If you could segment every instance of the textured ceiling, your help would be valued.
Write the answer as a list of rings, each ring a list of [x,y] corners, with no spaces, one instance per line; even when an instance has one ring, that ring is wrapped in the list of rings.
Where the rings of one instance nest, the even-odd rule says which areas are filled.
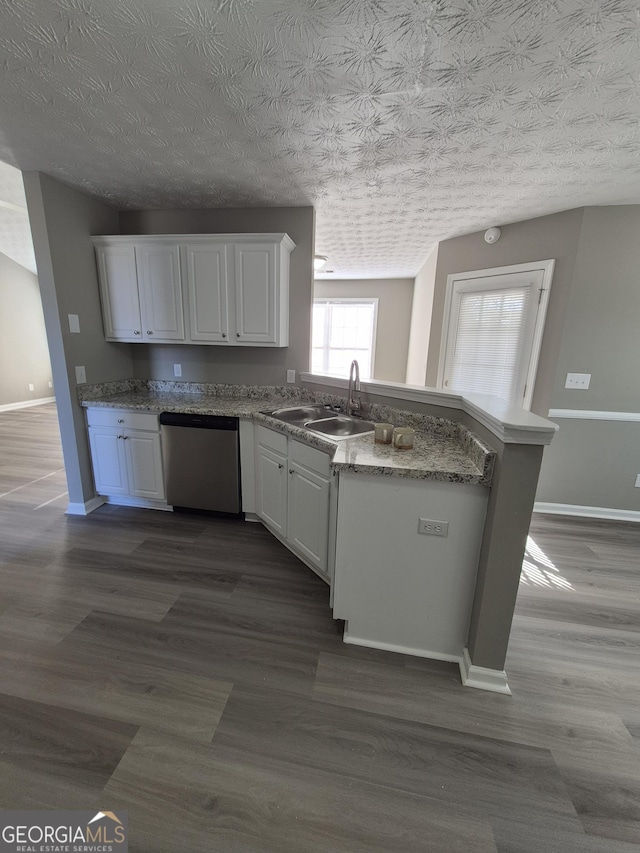
[[[640,202],[639,78],[640,74],[640,4],[635,0],[50,0],[2,0],[0,14],[0,158],[23,169],[39,169],[122,208],[315,205],[317,213],[316,251],[328,256],[336,277],[414,276],[436,241],[469,231],[585,204]]]

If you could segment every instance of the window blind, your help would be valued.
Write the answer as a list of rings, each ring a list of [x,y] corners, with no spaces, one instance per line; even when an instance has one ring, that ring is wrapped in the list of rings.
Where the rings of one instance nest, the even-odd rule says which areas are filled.
[[[491,394],[515,402],[522,392],[518,387],[523,365],[528,323],[528,312],[532,289],[528,286],[491,291],[461,292],[457,294],[457,315],[455,325],[455,343],[449,369],[448,386],[457,390]]]

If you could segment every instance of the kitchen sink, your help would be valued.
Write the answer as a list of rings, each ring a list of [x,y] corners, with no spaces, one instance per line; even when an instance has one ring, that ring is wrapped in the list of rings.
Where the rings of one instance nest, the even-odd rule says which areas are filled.
[[[353,436],[362,435],[374,432],[374,423],[344,415],[337,415],[326,418],[319,419],[305,423],[304,427],[309,430],[337,439],[353,437]]]
[[[294,426],[298,426],[335,439],[341,439],[370,433],[374,431],[373,423],[337,412],[329,406],[314,405],[286,407],[273,410],[266,410],[262,413]]]
[[[334,413],[331,408],[320,405],[309,405],[307,406],[285,407],[274,410],[263,411],[263,413],[290,424],[298,426],[303,426],[306,422],[325,417]]]

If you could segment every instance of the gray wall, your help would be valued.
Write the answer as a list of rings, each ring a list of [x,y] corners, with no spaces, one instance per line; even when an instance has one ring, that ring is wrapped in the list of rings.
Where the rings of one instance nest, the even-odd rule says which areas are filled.
[[[266,208],[144,211],[121,212],[119,224],[121,234],[242,233],[287,233],[297,245],[290,258],[290,322],[289,347],[273,348],[161,345],[132,345],[135,377],[145,379],[173,379],[173,363],[182,364],[182,380],[251,384],[283,385],[286,381],[286,370],[307,371],[309,366],[311,310],[313,288],[314,210],[310,207],[296,208]]]
[[[75,365],[85,365],[88,383],[132,377],[133,373],[130,345],[105,343],[101,316],[94,250],[90,240],[92,234],[117,233],[118,215],[116,211],[42,173],[25,172],[24,180],[55,387],[70,503],[82,504],[95,495],[91,468],[84,414],[76,399]],[[68,313],[79,314],[81,334],[70,334],[67,317]]]
[[[379,298],[378,308],[374,371],[374,379],[398,382],[404,382],[406,373],[414,283],[412,279],[381,279],[377,280],[340,280],[336,281],[316,280],[314,288],[314,297],[350,298]]]
[[[37,276],[0,252],[0,406],[53,396],[51,366],[48,349],[42,304]],[[29,383],[34,384],[34,391],[29,390]]]
[[[483,238],[484,231],[440,242],[438,253],[433,310],[427,369],[427,385],[436,386],[447,279],[448,274],[550,259],[556,259],[551,294],[531,410],[546,418],[550,406],[564,323],[572,282],[584,209],[577,209],[503,226],[500,241],[488,245]]]
[[[640,412],[640,205],[586,208],[583,219],[570,297],[564,321],[551,404],[551,408],[592,410],[600,412]],[[538,492],[538,501],[640,512],[640,489],[634,487],[636,475],[640,473],[640,423],[570,419],[559,419],[560,431],[546,452]],[[567,372],[592,373],[589,390],[564,389]]]

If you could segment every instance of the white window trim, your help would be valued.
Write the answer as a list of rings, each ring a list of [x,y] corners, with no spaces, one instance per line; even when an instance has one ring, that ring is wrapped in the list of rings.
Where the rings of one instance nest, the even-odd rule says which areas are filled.
[[[379,297],[339,297],[323,296],[313,298],[313,303],[319,302],[328,303],[340,303],[373,304],[373,326],[371,346],[371,379],[373,379],[375,372],[375,367],[377,336],[377,326]],[[311,335],[310,358],[310,364],[312,364],[313,348],[313,338]],[[321,374],[327,376],[332,374]]]
[[[460,272],[448,275],[441,335],[437,380],[437,387],[443,390],[445,363],[454,288],[456,282],[477,278],[543,271],[542,291],[537,313],[530,358],[526,378],[526,387],[522,405],[523,409],[530,409],[535,383],[553,275],[555,259],[546,260],[466,272]]]

